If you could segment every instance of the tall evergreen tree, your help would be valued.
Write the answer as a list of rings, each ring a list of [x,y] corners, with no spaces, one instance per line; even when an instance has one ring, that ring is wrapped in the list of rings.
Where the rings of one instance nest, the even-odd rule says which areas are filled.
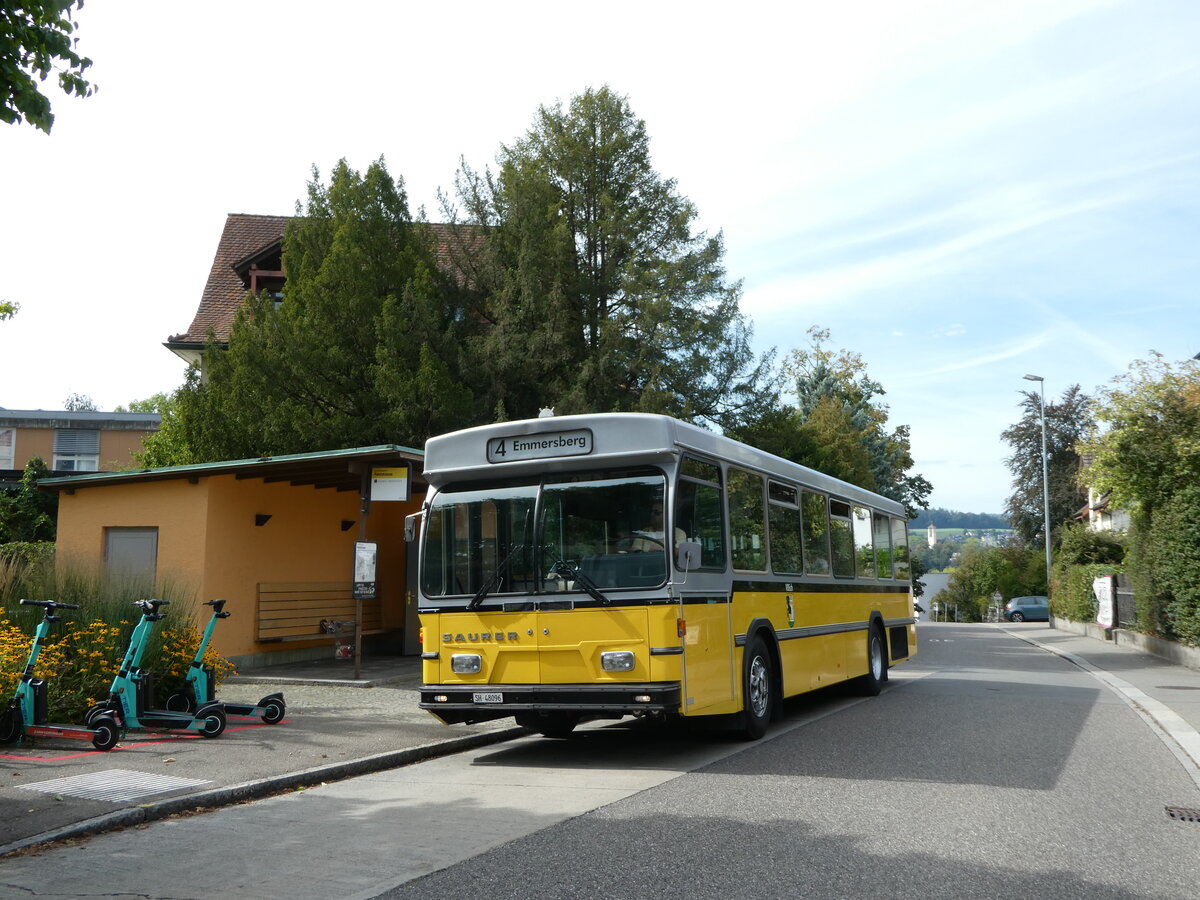
[[[668,413],[688,419],[724,424],[760,406],[767,397],[760,384],[766,367],[750,350],[751,327],[739,311],[740,283],[725,279],[723,237],[695,231],[696,207],[652,167],[645,123],[634,115],[627,100],[605,87],[576,95],[567,106],[541,107],[528,134],[500,150],[498,173],[478,173],[464,163],[457,179],[457,196],[469,221],[487,227],[464,281],[471,289],[474,321],[479,327],[471,343],[481,406],[512,418],[532,415],[545,405],[566,412],[630,410]]]
[[[461,314],[446,301],[453,294],[435,265],[429,228],[411,218],[401,180],[391,178],[381,158],[361,174],[339,161],[325,186],[314,169],[306,205],[286,227],[283,246],[287,279],[281,302],[267,295],[250,297],[230,329],[228,349],[208,349],[203,382],[193,374],[177,395],[174,424],[185,433],[183,442],[166,427],[162,441],[169,454],[183,447],[190,460],[152,458],[156,463],[223,459],[391,443],[419,446],[428,435],[470,423],[471,396],[457,378]]]
[[[1077,446],[1093,431],[1094,421],[1090,408],[1090,399],[1076,384],[1064,390],[1061,401],[1047,403],[1045,411],[1047,467],[1049,490],[1049,517],[1051,530],[1072,518],[1087,501],[1087,491],[1079,486],[1078,478],[1081,462]],[[1013,453],[1004,461],[1013,475],[1013,491],[1006,503],[1005,514],[1022,539],[1031,545],[1043,543],[1045,526],[1042,455],[1041,397],[1037,391],[1024,391],[1020,406],[1024,413],[1019,421],[1001,433],[1001,438],[1013,448]]]

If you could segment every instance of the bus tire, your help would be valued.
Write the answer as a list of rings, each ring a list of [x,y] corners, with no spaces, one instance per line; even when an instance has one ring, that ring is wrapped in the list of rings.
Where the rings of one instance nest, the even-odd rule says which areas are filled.
[[[876,696],[881,692],[883,684],[888,678],[888,663],[882,628],[877,624],[870,627],[868,634],[867,655],[868,669],[866,674],[858,679],[859,690],[864,696]]]
[[[743,710],[741,714],[741,735],[747,740],[759,740],[765,733],[773,712],[774,693],[772,660],[765,642],[761,636],[756,635],[747,642],[744,654],[743,677]]]

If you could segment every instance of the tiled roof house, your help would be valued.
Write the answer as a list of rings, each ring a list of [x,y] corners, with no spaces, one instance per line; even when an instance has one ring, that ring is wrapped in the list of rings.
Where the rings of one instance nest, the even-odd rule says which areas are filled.
[[[292,217],[243,214],[229,214],[194,318],[187,331],[170,337],[163,345],[189,363],[200,365],[210,331],[218,344],[227,343],[231,325],[247,294],[262,291],[281,292],[285,278],[282,259],[282,239],[285,227]],[[444,270],[462,266],[463,259],[454,251],[470,244],[463,234],[479,234],[473,227],[429,224],[437,240],[436,259]]]

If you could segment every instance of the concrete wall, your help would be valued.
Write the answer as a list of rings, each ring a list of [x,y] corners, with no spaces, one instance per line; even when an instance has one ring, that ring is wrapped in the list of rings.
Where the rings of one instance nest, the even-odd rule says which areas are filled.
[[[1115,629],[1107,630],[1094,623],[1086,622],[1082,623],[1051,616],[1050,624],[1057,629],[1087,636],[1099,640],[1109,640],[1189,668],[1200,670],[1200,648],[1176,643],[1125,629]]]

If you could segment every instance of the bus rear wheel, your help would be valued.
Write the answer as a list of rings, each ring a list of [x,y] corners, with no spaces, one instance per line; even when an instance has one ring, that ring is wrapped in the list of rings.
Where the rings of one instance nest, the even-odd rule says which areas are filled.
[[[888,662],[886,654],[882,629],[876,625],[871,627],[868,638],[867,653],[868,670],[866,674],[858,679],[858,683],[861,693],[866,696],[876,696],[881,692],[883,683],[887,681],[888,675]]]
[[[754,636],[747,645],[744,654],[743,689],[743,708],[740,732],[746,740],[759,740],[765,733],[773,712],[774,695],[771,659],[764,640],[759,636]]]

